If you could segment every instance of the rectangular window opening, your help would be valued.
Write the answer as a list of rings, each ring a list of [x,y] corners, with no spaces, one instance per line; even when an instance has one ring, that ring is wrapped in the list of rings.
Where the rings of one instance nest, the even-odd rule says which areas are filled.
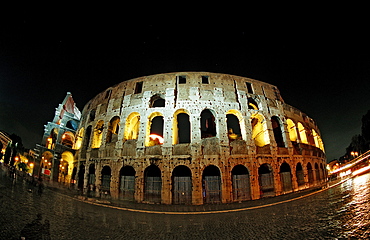
[[[178,76],[178,83],[181,84],[186,84],[186,76]]]
[[[252,84],[250,82],[246,82],[247,92],[253,94],[254,92],[253,91]]]
[[[202,84],[209,84],[209,76],[202,76]]]
[[[142,92],[143,82],[136,82],[135,90],[135,94],[137,94]]]

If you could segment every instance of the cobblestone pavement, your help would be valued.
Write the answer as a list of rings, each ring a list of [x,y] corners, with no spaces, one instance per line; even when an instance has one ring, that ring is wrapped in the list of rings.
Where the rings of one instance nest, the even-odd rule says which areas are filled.
[[[32,234],[32,228],[36,239],[40,239],[43,231],[43,239],[208,239],[342,239],[370,239],[370,217],[369,213],[370,205],[370,174],[366,174],[347,181],[335,187],[307,197],[289,202],[263,208],[235,212],[189,215],[176,215],[130,212],[94,205],[79,201],[69,196],[47,189],[39,196],[36,190],[29,192],[29,184],[19,178],[13,181],[0,170],[0,239],[20,239],[21,234]],[[263,204],[271,199],[251,201],[255,204]]]

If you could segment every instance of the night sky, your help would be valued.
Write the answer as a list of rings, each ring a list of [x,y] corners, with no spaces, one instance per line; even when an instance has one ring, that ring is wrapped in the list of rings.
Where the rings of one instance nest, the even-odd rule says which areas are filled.
[[[282,20],[272,19],[263,23],[265,18],[257,19],[250,17],[236,19],[225,16],[212,18],[201,12],[195,21],[185,21],[193,15],[169,14],[167,18],[158,19],[156,14],[144,17],[137,14],[135,18],[123,17],[117,12],[104,16],[94,13],[82,15],[78,12],[66,14],[52,13],[44,17],[20,13],[2,22],[0,29],[0,129],[21,136],[25,147],[32,148],[41,141],[44,125],[53,118],[55,109],[69,90],[80,110],[93,97],[107,88],[128,79],[153,74],[182,71],[205,71],[237,75],[251,78],[276,85],[279,89],[285,102],[301,110],[316,120],[323,138],[328,160],[342,156],[353,135],[360,134],[361,118],[370,108],[370,52],[366,29],[353,20],[349,22],[338,16],[339,20],[331,17],[327,22],[296,19],[300,14]]]

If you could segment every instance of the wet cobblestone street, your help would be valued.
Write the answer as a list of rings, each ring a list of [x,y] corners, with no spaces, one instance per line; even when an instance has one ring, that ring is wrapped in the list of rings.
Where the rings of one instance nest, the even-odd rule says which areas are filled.
[[[263,208],[232,212],[219,213],[175,215],[165,214],[145,213],[125,211],[107,207],[98,206],[79,201],[64,194],[46,189],[42,196],[38,196],[36,191],[28,192],[28,184],[20,178],[13,181],[0,170],[0,239],[20,239],[21,231],[29,224],[35,221],[37,214],[41,214],[41,222],[50,221],[50,227],[45,230],[50,233],[51,239],[333,239],[340,238],[366,239],[370,238],[370,219],[369,215],[370,203],[370,173],[349,180],[337,186],[301,199]],[[267,201],[266,199],[253,201],[254,205],[264,205]]]

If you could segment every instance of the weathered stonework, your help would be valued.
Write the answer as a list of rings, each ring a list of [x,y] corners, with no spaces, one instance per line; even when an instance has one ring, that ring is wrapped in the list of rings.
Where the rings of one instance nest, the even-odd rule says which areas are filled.
[[[78,169],[77,178],[77,185],[85,194],[102,197],[168,204],[197,204],[240,201],[278,195],[318,185],[324,182],[326,178],[324,149],[319,130],[314,121],[302,112],[284,103],[276,86],[259,81],[232,75],[204,72],[178,72],[141,77],[122,82],[104,91],[88,102],[84,107],[78,132],[82,138],[81,146],[76,155],[75,165]]]

